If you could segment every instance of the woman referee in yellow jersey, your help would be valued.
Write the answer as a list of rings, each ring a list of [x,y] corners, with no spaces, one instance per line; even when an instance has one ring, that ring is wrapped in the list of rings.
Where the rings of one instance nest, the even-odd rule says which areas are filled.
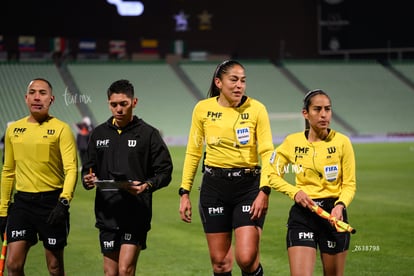
[[[332,115],[331,99],[324,91],[318,89],[308,92],[304,99],[302,113],[307,123],[306,131],[291,134],[287,136],[280,146],[278,146],[271,160],[273,170],[270,176],[270,182],[273,188],[291,197],[295,202],[289,213],[287,234],[286,238],[291,275],[313,275],[314,266],[316,261],[316,251],[319,246],[323,267],[324,275],[343,275],[346,257],[350,241],[350,232],[337,232],[332,222],[322,218],[312,211],[312,207],[316,204],[324,209],[337,219],[347,222],[347,213],[345,207],[349,206],[354,196],[356,190],[355,159],[352,145],[348,137],[329,128]],[[296,176],[296,185],[291,185],[282,178],[289,171],[289,167]]]
[[[182,220],[189,223],[192,216],[192,208],[189,195],[193,186],[193,182],[205,145],[205,152],[203,168],[204,172],[200,191],[199,210],[207,241],[214,275],[231,275],[234,258],[241,270],[243,275],[263,275],[263,269],[260,263],[259,248],[261,234],[268,205],[268,199],[270,188],[266,177],[261,177],[260,159],[268,161],[263,165],[264,172],[269,166],[269,160],[273,150],[273,145],[269,119],[265,106],[260,102],[245,95],[246,85],[246,77],[244,68],[238,61],[228,60],[218,65],[214,73],[209,92],[209,98],[200,101],[194,108],[185,159],[181,186],[179,190],[180,200],[180,215]],[[233,229],[235,238],[235,257],[233,257],[232,242]]]

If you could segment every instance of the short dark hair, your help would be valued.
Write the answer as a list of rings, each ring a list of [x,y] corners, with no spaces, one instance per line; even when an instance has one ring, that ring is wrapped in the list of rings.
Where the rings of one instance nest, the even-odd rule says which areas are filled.
[[[124,94],[128,96],[129,98],[133,98],[134,96],[134,87],[130,81],[125,79],[121,79],[116,81],[111,84],[107,91],[107,94],[108,100],[113,93],[119,94]]]
[[[50,82],[44,78],[38,77],[39,78],[35,78],[30,81],[30,82],[37,81],[42,81],[46,83],[47,83],[47,84],[50,88],[52,92],[53,90],[53,88]]]

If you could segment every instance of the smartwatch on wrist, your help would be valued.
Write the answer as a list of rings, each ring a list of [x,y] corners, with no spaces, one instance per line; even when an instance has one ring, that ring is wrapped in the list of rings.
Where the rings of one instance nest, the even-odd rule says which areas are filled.
[[[266,195],[270,195],[271,191],[271,188],[268,186],[264,186],[260,188],[260,191],[264,192]]]
[[[65,198],[61,198],[59,199],[62,204],[63,205],[67,207],[69,207],[69,200]]]
[[[183,188],[179,188],[178,192],[179,196],[181,196],[185,194],[189,194],[191,192]]]

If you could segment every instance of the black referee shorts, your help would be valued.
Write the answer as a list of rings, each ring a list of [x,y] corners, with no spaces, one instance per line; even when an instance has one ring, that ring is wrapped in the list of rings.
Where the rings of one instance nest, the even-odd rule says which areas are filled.
[[[36,244],[39,240],[43,241],[43,246],[47,249],[52,250],[59,250],[64,248],[67,244],[67,239],[69,232],[69,216],[66,222],[56,225],[51,225],[46,222],[52,210],[56,207],[61,190],[55,190],[57,191],[34,193],[20,192],[16,192],[14,196],[14,203],[10,206],[7,225],[7,235],[8,243],[23,240],[30,242],[32,245]]]
[[[329,221],[319,216],[315,213],[295,203],[291,208],[289,215],[287,226],[288,228],[286,239],[287,247],[298,246],[304,246],[316,248],[319,248],[320,252],[333,254],[342,252],[349,249],[350,241],[350,232],[337,232],[336,228],[331,225]],[[317,204],[330,213],[334,205],[334,202],[338,199],[327,198],[329,199],[313,199]],[[347,217],[346,208],[343,212],[344,221],[348,222]]]
[[[141,251],[147,248],[146,242],[147,238],[147,232],[139,232],[133,233],[122,231],[114,231],[102,229],[99,229],[99,237],[102,254],[109,253],[119,251],[122,244],[132,244],[141,247]]]
[[[263,228],[265,218],[264,216],[257,220],[251,220],[250,208],[259,191],[260,175],[240,175],[236,174],[230,175],[215,175],[205,172],[203,176],[200,192],[199,211],[205,233],[212,233],[229,232],[238,227],[251,225]]]

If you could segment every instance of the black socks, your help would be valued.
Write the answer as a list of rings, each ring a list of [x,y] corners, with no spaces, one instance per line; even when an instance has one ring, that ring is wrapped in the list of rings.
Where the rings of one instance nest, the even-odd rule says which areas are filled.
[[[260,263],[259,264],[259,265],[257,269],[253,272],[250,273],[242,271],[242,276],[263,276],[263,269]]]

